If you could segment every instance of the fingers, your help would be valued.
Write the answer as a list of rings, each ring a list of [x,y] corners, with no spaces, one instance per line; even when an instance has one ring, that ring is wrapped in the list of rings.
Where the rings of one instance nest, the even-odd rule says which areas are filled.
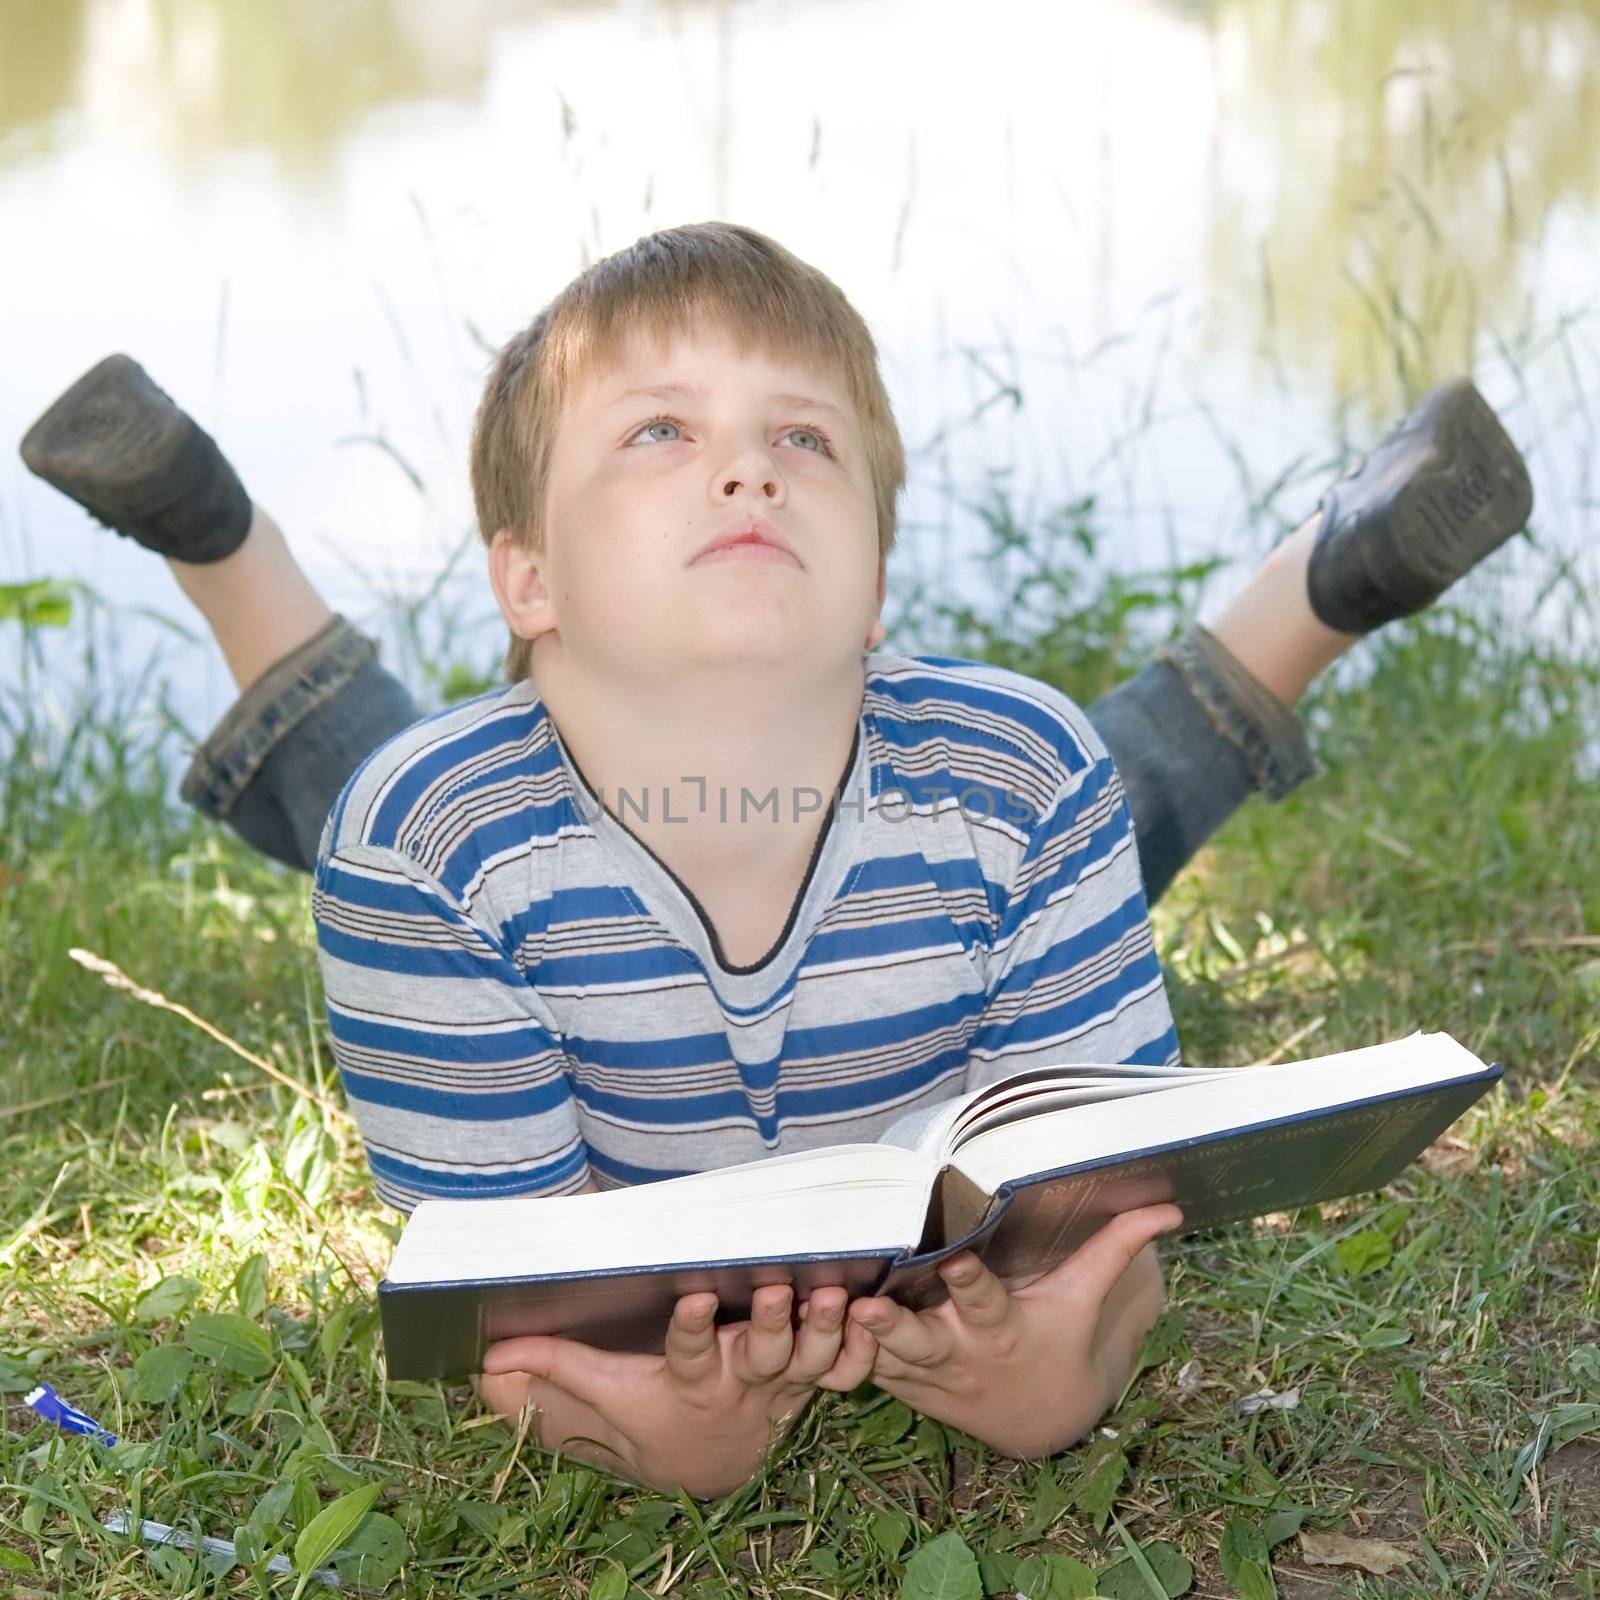
[[[963,1252],[940,1264],[939,1273],[948,1290],[950,1302],[965,1323],[976,1331],[1000,1327],[1015,1310],[1008,1291],[998,1278],[971,1252]]]
[[[817,1289],[803,1309],[800,1329],[794,1340],[793,1352],[789,1365],[790,1375],[808,1383],[814,1382],[833,1367],[843,1345],[848,1294],[841,1286]]]
[[[599,1405],[617,1363],[630,1359],[595,1350],[578,1342],[552,1336],[521,1336],[493,1344],[484,1352],[483,1373],[487,1377],[516,1372],[548,1381],[592,1405]]]
[[[485,1374],[477,1385],[480,1397],[487,1407],[501,1417],[514,1422],[530,1399],[534,1380],[521,1370],[495,1374]]]
[[[1113,1217],[1062,1264],[1075,1293],[1097,1306],[1103,1303],[1115,1285],[1142,1250],[1159,1236],[1181,1226],[1182,1214],[1177,1206],[1165,1203],[1122,1213]]]
[[[876,1340],[870,1331],[860,1322],[850,1317],[845,1322],[839,1351],[832,1366],[815,1380],[817,1387],[835,1392],[850,1392],[872,1376],[878,1352]]]
[[[754,1293],[750,1320],[733,1341],[729,1353],[729,1364],[735,1376],[749,1386],[770,1382],[788,1367],[794,1348],[792,1325],[793,1290],[788,1284],[760,1286]]]
[[[856,1301],[851,1305],[849,1314],[852,1321],[860,1322],[872,1335],[879,1349],[875,1370],[883,1370],[885,1355],[894,1359],[888,1364],[891,1371],[898,1367],[923,1368],[934,1366],[946,1358],[951,1347],[951,1335],[934,1316],[922,1317],[886,1298],[876,1297]]]
[[[714,1377],[721,1367],[722,1355],[715,1322],[718,1301],[715,1293],[701,1292],[679,1297],[667,1330],[664,1354],[666,1371],[669,1377],[686,1384],[700,1383]]]

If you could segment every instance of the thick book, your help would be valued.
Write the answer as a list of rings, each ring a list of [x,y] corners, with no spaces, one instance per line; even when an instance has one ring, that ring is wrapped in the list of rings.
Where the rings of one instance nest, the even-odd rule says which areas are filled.
[[[836,1145],[631,1188],[564,1197],[421,1202],[407,1221],[379,1293],[389,1375],[396,1378],[451,1377],[477,1371],[489,1343],[516,1335],[550,1332],[615,1350],[660,1351],[675,1300],[685,1293],[713,1290],[723,1320],[746,1317],[755,1287],[789,1281],[801,1297],[818,1287],[841,1284],[854,1295],[886,1293],[919,1310],[944,1297],[937,1262],[970,1247],[1013,1286],[1053,1268],[1116,1212],[1171,1199],[1182,1208],[1187,1232],[1383,1187],[1501,1076],[1447,1034],[1434,1033],[1301,1062],[1226,1069],[1077,1064],[1019,1074],[902,1118],[877,1143]]]

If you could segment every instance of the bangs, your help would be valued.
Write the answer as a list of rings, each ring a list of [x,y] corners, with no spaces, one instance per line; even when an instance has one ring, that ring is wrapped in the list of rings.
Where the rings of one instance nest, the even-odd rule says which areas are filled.
[[[838,306],[822,303],[822,295],[785,292],[791,286],[763,280],[704,276],[698,283],[599,284],[567,305],[554,306],[540,358],[541,412],[552,415],[579,387],[623,363],[630,347],[645,343],[664,356],[673,345],[713,334],[722,337],[739,356],[757,355],[824,373],[840,380],[861,423],[872,411],[872,392],[877,380],[875,351],[863,322],[858,330],[840,326]]]

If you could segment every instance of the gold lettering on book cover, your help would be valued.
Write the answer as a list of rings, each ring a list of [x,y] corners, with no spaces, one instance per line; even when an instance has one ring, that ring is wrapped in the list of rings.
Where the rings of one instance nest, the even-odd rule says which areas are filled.
[[[1320,1136],[1308,1143],[1306,1126],[1297,1122],[1260,1130],[1223,1147],[1204,1141],[1144,1158],[1019,1186],[1003,1219],[983,1252],[985,1261],[1001,1277],[1016,1284],[1052,1268],[1116,1213],[1170,1199],[1183,1198],[1186,1233],[1274,1210],[1300,1197],[1316,1198],[1338,1192],[1345,1175],[1375,1165],[1373,1142],[1397,1150],[1430,1113],[1426,1104],[1386,1104],[1355,1109],[1338,1118],[1337,1135],[1324,1123]],[[1271,1151],[1296,1146],[1302,1158],[1298,1165],[1273,1158]]]

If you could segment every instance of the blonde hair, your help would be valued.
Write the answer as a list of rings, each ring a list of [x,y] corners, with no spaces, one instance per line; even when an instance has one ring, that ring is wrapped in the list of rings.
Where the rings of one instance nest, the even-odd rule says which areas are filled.
[[[905,477],[904,449],[878,367],[876,347],[863,319],[831,280],[765,235],[731,223],[709,222],[659,231],[587,268],[501,349],[487,381],[472,430],[470,472],[480,534],[488,545],[499,529],[513,529],[534,553],[542,552],[552,445],[561,408],[577,383],[619,357],[628,337],[641,333],[664,343],[714,327],[740,350],[802,360],[841,379],[860,423],[876,505],[880,557],[886,557],[895,540],[897,496]],[[532,644],[512,635],[505,662],[506,678],[513,683],[530,675]]]

